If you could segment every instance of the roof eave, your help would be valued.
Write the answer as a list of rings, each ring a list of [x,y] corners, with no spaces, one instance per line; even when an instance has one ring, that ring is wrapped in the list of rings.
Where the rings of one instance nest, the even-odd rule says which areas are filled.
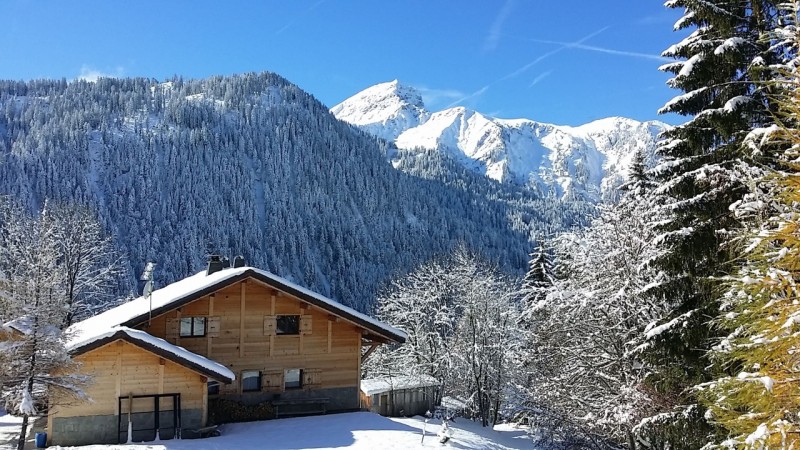
[[[139,347],[182,366],[186,367],[212,379],[223,382],[226,384],[230,384],[235,380],[210,370],[190,360],[183,358],[178,355],[146,342],[133,338],[124,331],[118,331],[113,334],[103,338],[92,341],[88,343],[69,350],[70,356],[76,356],[101,347],[105,345],[119,340],[123,340],[131,344]]]
[[[329,304],[281,282],[276,279],[265,276],[251,268],[249,268],[239,274],[221,280],[200,290],[193,292],[166,305],[154,309],[146,314],[142,314],[123,322],[121,326],[134,327],[142,324],[151,317],[155,317],[185,305],[203,297],[209,295],[226,287],[249,278],[253,278],[272,287],[292,295],[308,303],[358,325],[367,330],[370,334],[381,337],[390,342],[405,343],[406,337],[376,326],[371,323],[340,309],[333,307]]]

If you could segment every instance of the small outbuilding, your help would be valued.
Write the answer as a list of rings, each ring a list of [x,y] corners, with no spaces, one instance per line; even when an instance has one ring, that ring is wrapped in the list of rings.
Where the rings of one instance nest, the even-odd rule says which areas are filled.
[[[423,415],[428,411],[432,412],[439,403],[441,396],[440,392],[441,382],[431,376],[423,375],[404,375],[399,376],[365,379],[361,380],[361,405],[362,409],[371,411],[384,416],[406,416]]]

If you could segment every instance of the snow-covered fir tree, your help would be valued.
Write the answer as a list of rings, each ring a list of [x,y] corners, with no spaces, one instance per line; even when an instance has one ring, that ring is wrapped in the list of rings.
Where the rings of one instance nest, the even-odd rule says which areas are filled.
[[[533,306],[543,301],[554,284],[556,279],[554,271],[554,265],[552,260],[552,256],[549,252],[544,240],[540,239],[536,250],[530,256],[529,268],[523,279],[522,286],[522,292],[527,308],[531,311]]]
[[[664,132],[658,151],[662,159],[656,170],[656,180],[661,183],[658,190],[671,216],[660,225],[659,245],[664,251],[654,264],[666,275],[652,290],[655,299],[667,299],[667,312],[646,333],[647,342],[643,356],[654,367],[647,384],[668,400],[658,414],[643,421],[638,430],[654,439],[648,445],[659,448],[699,448],[709,440],[713,431],[704,419],[704,412],[690,388],[709,379],[708,349],[716,333],[709,320],[716,315],[720,292],[717,279],[732,271],[734,258],[731,235],[743,225],[729,207],[747,194],[749,187],[744,181],[754,171],[743,143],[752,128],[769,126],[777,109],[766,82],[776,76],[772,68],[786,59],[785,48],[766,38],[787,19],[777,1],[671,0],[666,3],[668,8],[684,8],[684,15],[675,25],[676,30],[693,29],[690,35],[665,51],[663,55],[680,60],[663,66],[662,70],[675,74],[667,84],[684,92],[667,103],[660,111],[693,116],[688,122]]]
[[[799,316],[797,274],[800,263],[800,107],[800,75],[796,50],[799,44],[796,21],[788,21],[770,37],[776,44],[794,49],[795,59],[781,69],[781,76],[768,84],[780,107],[777,126],[754,129],[747,140],[758,154],[777,156],[778,164],[764,175],[757,185],[762,190],[753,192],[741,202],[734,205],[734,211],[753,222],[753,227],[742,232],[742,238],[749,245],[742,251],[741,268],[731,277],[732,283],[722,302],[718,319],[722,328],[730,332],[712,350],[713,361],[724,370],[721,376],[695,388],[709,409],[708,418],[712,422],[725,428],[729,434],[718,440],[710,442],[708,446],[751,448],[794,448],[800,445],[800,419],[796,413],[800,405],[800,399],[796,394],[796,381],[800,375],[796,355],[800,342],[797,327]],[[796,1],[786,5],[790,18],[796,18],[800,3]],[[770,214],[762,221],[765,212]]]

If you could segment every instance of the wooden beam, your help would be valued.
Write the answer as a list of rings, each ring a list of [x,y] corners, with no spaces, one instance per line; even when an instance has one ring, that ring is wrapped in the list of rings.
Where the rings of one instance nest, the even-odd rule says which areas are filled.
[[[164,378],[165,364],[166,362],[164,358],[159,358],[159,365],[158,369],[159,373],[158,384],[158,394],[163,394],[164,392]]]
[[[380,346],[380,343],[373,343],[375,342],[371,343],[370,348],[361,356],[360,360],[360,364],[362,364],[366,361],[373,351]],[[360,365],[359,366],[359,373],[360,371]]]
[[[245,357],[245,348],[244,344],[245,336],[245,309],[246,287],[246,280],[241,283],[240,311],[240,357]]]
[[[327,353],[331,353],[332,351],[332,329],[333,321],[329,319],[327,322]]]
[[[271,297],[270,315],[275,317],[276,303],[276,298],[279,294],[279,291],[272,289],[270,299]],[[268,357],[272,357],[274,353],[274,345],[275,337],[274,333],[269,336],[269,340]]]
[[[118,339],[117,344],[118,352],[117,350],[116,366],[117,374],[115,382],[115,398],[119,398],[121,395],[121,389],[122,367],[122,354],[124,346],[124,342]],[[119,401],[115,402],[116,416],[122,413],[118,410],[119,406]]]
[[[209,297],[209,304],[208,317],[206,320],[207,349],[206,357],[211,358],[212,354],[212,337],[208,336],[208,321],[210,317],[214,315],[214,308],[215,294],[211,294]]]

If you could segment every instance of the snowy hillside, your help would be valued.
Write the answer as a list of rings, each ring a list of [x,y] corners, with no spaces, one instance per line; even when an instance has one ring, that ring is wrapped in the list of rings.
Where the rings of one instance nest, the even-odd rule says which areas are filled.
[[[394,170],[385,156],[404,157],[386,142],[377,140],[334,118],[326,106],[276,74],[264,73],[194,80],[102,79],[97,82],[46,80],[28,82],[0,81],[0,195],[9,195],[34,212],[47,201],[84,203],[94,210],[124,256],[129,280],[117,293],[126,296],[147,261],[154,261],[159,286],[179,280],[204,268],[207,254],[243,255],[249,264],[270,271],[362,311],[370,311],[376,292],[394,275],[408,272],[417,264],[462,242],[516,274],[525,269],[532,236],[569,228],[588,217],[586,205],[534,196],[514,185],[503,185],[469,172],[453,181],[455,170],[442,168],[447,162],[416,154],[402,162],[410,170]],[[383,98],[371,121],[401,130],[428,121],[419,97],[396,86],[406,102]],[[381,118],[378,112],[392,112]]]
[[[528,119],[503,119],[493,118],[463,107],[457,107],[428,114],[419,94],[413,88],[394,81],[373,86],[353,96],[330,109],[335,116],[372,134],[395,142],[400,149],[438,149],[449,154],[467,168],[497,181],[532,185],[563,198],[582,198],[595,201],[613,196],[613,189],[625,181],[632,156],[638,149],[645,153],[647,160],[652,159],[657,135],[667,126],[659,122],[643,122],[617,117],[603,119],[577,127],[561,126],[536,122]]]

